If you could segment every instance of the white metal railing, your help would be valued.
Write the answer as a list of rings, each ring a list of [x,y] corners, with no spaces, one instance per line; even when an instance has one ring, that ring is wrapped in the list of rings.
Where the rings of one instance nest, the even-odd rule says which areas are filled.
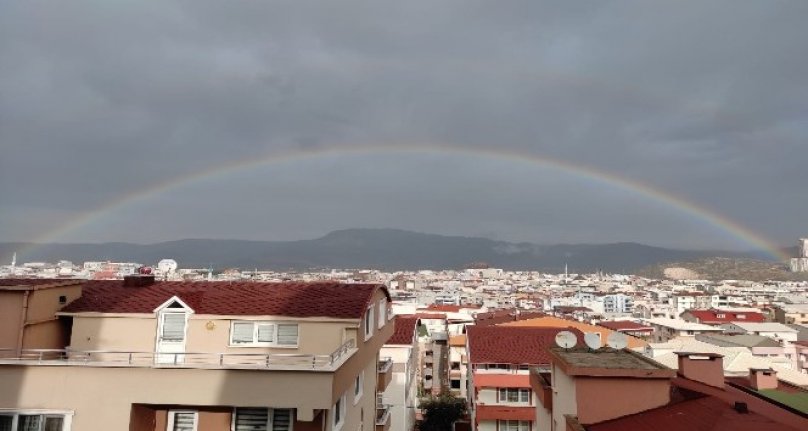
[[[220,368],[289,369],[328,369],[350,354],[355,347],[355,341],[350,339],[329,355],[260,353],[237,353],[187,352],[177,353],[110,351],[101,350],[83,351],[67,349],[0,349],[0,364],[54,365],[99,366],[124,367],[169,367],[198,368]]]

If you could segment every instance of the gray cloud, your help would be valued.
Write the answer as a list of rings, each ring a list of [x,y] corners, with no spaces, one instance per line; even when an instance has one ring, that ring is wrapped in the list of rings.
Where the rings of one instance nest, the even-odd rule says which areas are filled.
[[[70,218],[141,189],[218,165],[290,151],[429,142],[452,147],[494,149],[549,156],[615,173],[666,190],[724,214],[781,243],[806,232],[808,161],[808,59],[804,54],[808,5],[801,1],[692,1],[663,4],[635,1],[593,2],[233,2],[208,1],[122,2],[59,2],[50,0],[0,3],[0,197],[0,240],[32,239]],[[137,240],[133,227],[148,223],[149,240],[196,236],[268,239],[316,235],[339,227],[376,226],[543,241],[597,241],[628,240],[693,247],[743,246],[681,214],[621,191],[581,188],[578,179],[553,171],[514,173],[522,169],[479,158],[408,156],[409,166],[397,166],[397,155],[371,158],[349,155],[320,160],[331,165],[328,176],[298,168],[280,175],[270,169],[245,186],[238,175],[218,178],[207,186],[168,191],[165,195],[125,207],[133,217],[116,213],[63,239]]]

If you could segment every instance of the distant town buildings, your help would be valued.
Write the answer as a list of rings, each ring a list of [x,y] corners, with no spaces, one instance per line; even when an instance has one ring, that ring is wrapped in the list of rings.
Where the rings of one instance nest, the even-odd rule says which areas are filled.
[[[808,238],[800,238],[798,246],[798,253],[797,257],[791,259],[790,266],[792,272],[808,272]]]

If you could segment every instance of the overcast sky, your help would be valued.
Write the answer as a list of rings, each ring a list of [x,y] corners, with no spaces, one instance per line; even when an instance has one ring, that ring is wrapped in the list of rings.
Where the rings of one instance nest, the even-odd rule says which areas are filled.
[[[660,189],[730,218],[777,243],[791,246],[808,228],[808,1],[721,1],[364,1],[59,1],[0,1],[0,240],[113,241],[149,242],[185,238],[302,239],[349,227],[386,227],[544,243],[634,241],[657,245],[699,248],[749,248],[745,243],[690,214],[632,192],[562,170],[481,155],[338,151],[213,176],[132,201],[57,236],[48,233],[137,191],[218,166],[292,152],[423,145],[464,150],[493,150],[555,159],[608,172]]]

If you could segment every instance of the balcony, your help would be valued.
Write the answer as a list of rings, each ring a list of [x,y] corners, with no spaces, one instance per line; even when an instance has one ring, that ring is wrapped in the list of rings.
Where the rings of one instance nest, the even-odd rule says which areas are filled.
[[[379,360],[378,364],[377,383],[377,387],[379,392],[383,392],[388,386],[392,379],[392,373],[393,363],[392,358],[388,357],[384,357]]]
[[[390,429],[391,421],[391,417],[390,406],[385,404],[377,404],[376,415],[376,422],[375,431],[387,431]]]
[[[228,369],[290,370],[295,371],[334,371],[356,352],[355,340],[350,339],[331,354],[325,355],[301,354],[282,354],[189,352],[177,353],[105,351],[101,350],[83,351],[67,349],[27,349],[20,351],[12,349],[0,349],[0,365],[30,365],[53,366],[158,368]]]

